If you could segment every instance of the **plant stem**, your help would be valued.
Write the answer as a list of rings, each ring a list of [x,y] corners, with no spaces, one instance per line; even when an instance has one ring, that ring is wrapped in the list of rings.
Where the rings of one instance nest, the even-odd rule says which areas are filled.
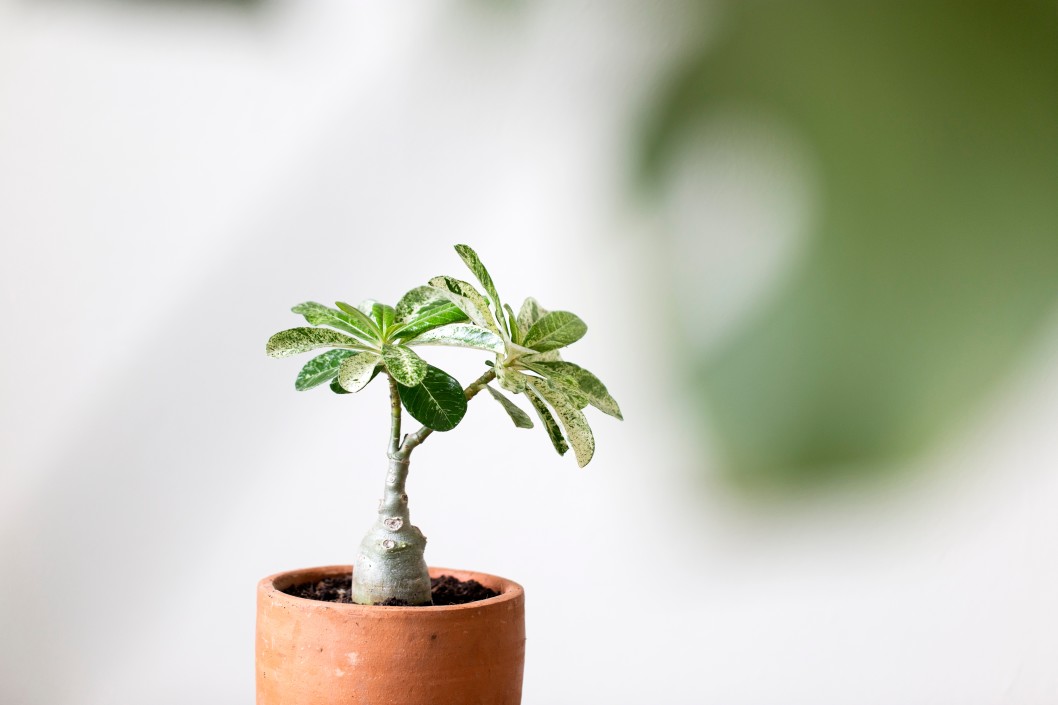
[[[390,388],[391,424],[388,453],[389,465],[378,517],[361,542],[352,577],[352,600],[359,604],[378,604],[392,599],[409,605],[432,604],[430,579],[424,556],[426,538],[419,529],[411,524],[406,487],[411,452],[430,436],[433,430],[424,426],[401,441],[402,410],[396,381],[387,374]],[[468,401],[482,390],[488,382],[495,378],[495,370],[489,370],[463,390]]]
[[[424,426],[407,437],[400,448],[400,454],[406,459],[410,456],[411,452],[433,433],[433,429]],[[476,395],[491,381],[496,377],[496,373],[493,368],[489,368],[486,372],[464,389],[464,394],[468,402]]]

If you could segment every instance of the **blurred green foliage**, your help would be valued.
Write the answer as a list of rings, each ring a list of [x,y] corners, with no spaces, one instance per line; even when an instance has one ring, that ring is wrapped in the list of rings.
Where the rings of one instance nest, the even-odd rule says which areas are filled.
[[[1053,310],[1058,292],[1058,6],[1053,2],[915,2],[851,3],[844,0],[738,0],[723,5],[721,35],[703,35],[701,52],[687,61],[669,87],[646,133],[643,171],[660,184],[674,148],[718,106],[734,104],[774,116],[798,131],[817,155],[823,196],[807,258],[785,287],[737,336],[696,363],[700,397],[736,480],[754,485],[805,485],[878,468],[919,448],[958,421],[1010,369]]]

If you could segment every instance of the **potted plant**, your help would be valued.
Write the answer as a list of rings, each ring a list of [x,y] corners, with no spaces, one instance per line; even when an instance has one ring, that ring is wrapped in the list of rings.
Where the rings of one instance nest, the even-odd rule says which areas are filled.
[[[292,308],[312,325],[281,331],[267,340],[267,354],[280,358],[326,348],[302,367],[294,386],[301,391],[325,385],[338,394],[357,393],[379,376],[389,385],[388,465],[377,518],[360,543],[353,565],[290,571],[267,577],[258,584],[257,649],[257,705],[318,705],[340,703],[462,704],[515,705],[520,702],[524,645],[524,592],[518,584],[499,577],[459,570],[428,569],[424,556],[426,537],[411,523],[406,485],[412,452],[436,432],[452,431],[464,416],[469,401],[484,391],[504,409],[518,428],[533,428],[532,419],[501,390],[526,397],[560,456],[571,447],[581,468],[591,460],[594,438],[582,409],[590,405],[620,420],[619,405],[593,373],[562,359],[559,351],[584,336],[587,326],[571,312],[546,310],[530,297],[517,312],[502,303],[491,277],[472,248],[459,244],[455,249],[485,291],[455,277],[441,276],[409,291],[392,307],[369,299],[355,307],[339,301],[334,309],[311,301]],[[454,377],[423,360],[415,349],[437,345],[461,347],[491,353],[482,374],[465,388]],[[404,412],[423,425],[405,434]]]

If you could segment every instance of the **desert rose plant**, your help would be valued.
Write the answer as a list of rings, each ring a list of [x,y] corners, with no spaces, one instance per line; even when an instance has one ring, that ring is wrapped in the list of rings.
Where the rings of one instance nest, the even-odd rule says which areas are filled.
[[[406,293],[394,307],[368,299],[356,306],[337,301],[335,309],[311,301],[293,307],[312,327],[296,327],[271,336],[265,349],[271,357],[285,357],[320,349],[328,350],[306,362],[295,380],[295,389],[302,391],[328,384],[335,394],[358,393],[381,373],[388,381],[391,423],[388,446],[388,467],[377,519],[361,542],[352,577],[352,601],[361,604],[431,605],[431,585],[424,556],[426,538],[411,522],[406,484],[412,452],[434,433],[454,429],[466,413],[468,402],[484,390],[504,409],[518,428],[533,428],[532,419],[496,387],[526,397],[560,456],[571,448],[581,468],[591,460],[596,442],[583,411],[588,405],[621,420],[619,405],[594,374],[560,357],[560,350],[582,338],[588,329],[580,318],[566,311],[546,311],[532,297],[525,300],[517,314],[501,300],[492,279],[473,249],[459,244],[455,249],[485,292],[460,279],[440,275]],[[475,349],[493,354],[482,374],[465,388],[451,375],[427,363],[414,349],[439,345]],[[402,434],[404,410],[423,426],[410,433]]]

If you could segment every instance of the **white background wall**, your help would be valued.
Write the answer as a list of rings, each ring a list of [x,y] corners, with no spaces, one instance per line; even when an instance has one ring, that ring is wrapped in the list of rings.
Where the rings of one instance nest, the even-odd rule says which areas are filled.
[[[653,80],[681,46],[677,16],[627,3],[360,3],[343,0],[273,0],[254,13],[223,5],[0,0],[0,279],[5,323],[0,363],[0,701],[5,705],[93,705],[252,702],[254,583],[268,573],[299,566],[349,562],[378,498],[386,430],[386,396],[377,384],[355,399],[292,391],[298,362],[265,359],[262,343],[272,331],[298,324],[286,308],[303,299],[395,298],[435,273],[459,271],[451,243],[474,244],[510,300],[529,294],[583,315],[592,333],[570,353],[605,379],[627,413],[624,425],[597,417],[598,453],[586,471],[554,455],[542,433],[517,431],[488,403],[474,402],[463,427],[419,450],[411,484],[414,520],[430,536],[430,563],[503,574],[528,589],[527,705],[578,703],[1030,704],[1058,702],[1058,552],[1058,440],[1058,324],[979,418],[892,486],[783,503],[749,504],[709,480],[709,444],[688,421],[666,345],[678,336],[663,311],[675,270],[683,287],[708,294],[702,324],[717,335],[747,310],[797,250],[802,221],[811,214],[810,161],[791,140],[707,143],[706,172],[689,174],[706,197],[690,204],[676,193],[659,214],[630,198],[630,139]],[[657,228],[711,222],[710,236],[656,247]],[[468,381],[479,358],[442,356]],[[630,321],[653,335],[629,334]]]

